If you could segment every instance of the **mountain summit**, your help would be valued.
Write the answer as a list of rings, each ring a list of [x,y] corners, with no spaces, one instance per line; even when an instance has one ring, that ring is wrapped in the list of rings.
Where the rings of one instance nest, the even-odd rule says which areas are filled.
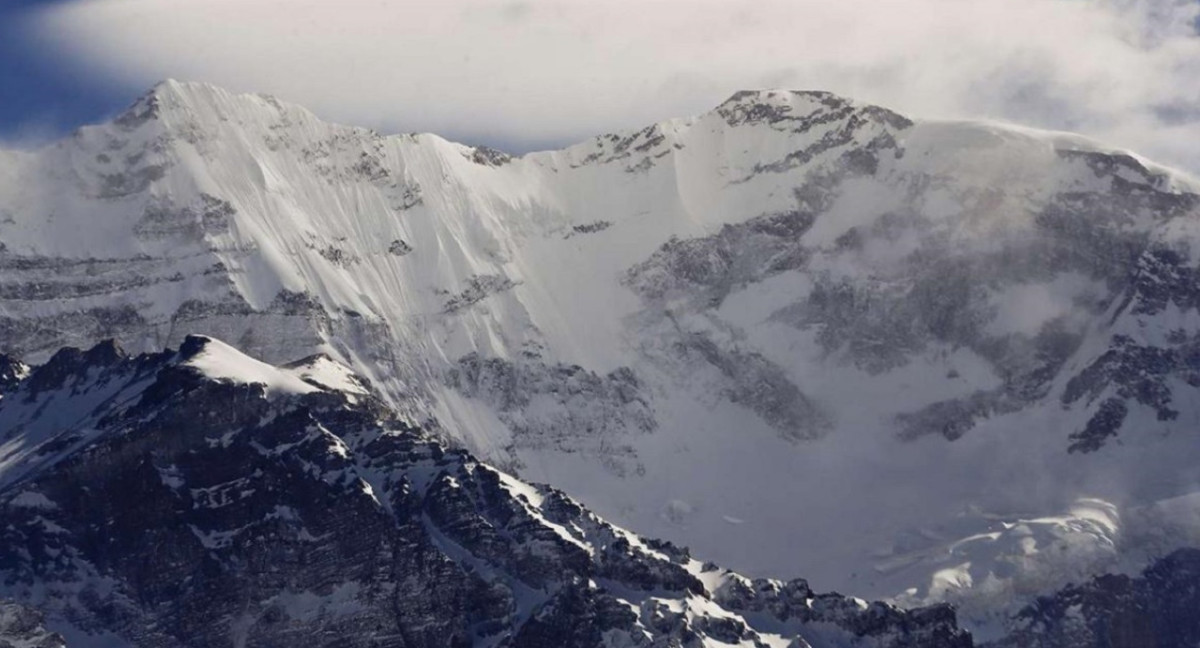
[[[88,347],[110,337],[135,353],[181,345],[192,333],[213,336],[273,365],[319,353],[354,370],[408,421],[434,421],[457,443],[526,479],[554,484],[625,527],[680,542],[750,574],[805,575],[817,586],[916,603],[957,601],[972,628],[993,623],[997,601],[1014,605],[1115,566],[1136,570],[1198,532],[1185,522],[1199,467],[1200,307],[1196,265],[1200,195],[1192,179],[1075,136],[979,122],[920,121],[824,92],[740,92],[708,113],[519,157],[425,135],[390,135],[322,122],[309,111],[260,95],[238,95],[207,85],[166,82],[114,119],[35,152],[0,151],[0,351],[38,365],[64,346]]]

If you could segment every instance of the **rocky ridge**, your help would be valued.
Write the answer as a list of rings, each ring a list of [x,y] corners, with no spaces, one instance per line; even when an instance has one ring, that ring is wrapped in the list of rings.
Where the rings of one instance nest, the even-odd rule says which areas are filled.
[[[1200,623],[1195,614],[1200,595],[1200,550],[1189,548],[1174,552],[1150,565],[1138,576],[1111,574],[1101,576],[1038,599],[1020,612],[1017,619],[1018,629],[1004,640],[983,644],[996,647],[1051,648],[1089,648],[1095,646],[1115,648],[1132,648],[1146,646],[1191,646],[1200,641]]]
[[[79,646],[103,640],[122,646],[539,646],[914,646],[958,648],[972,645],[947,606],[908,611],[833,594],[815,594],[804,581],[751,580],[691,557],[685,548],[645,539],[603,521],[557,489],[523,483],[440,441],[389,408],[370,384],[330,358],[318,355],[281,367],[266,366],[211,338],[191,336],[177,350],[130,356],[109,341],[85,351],[67,347],[5,389],[0,408],[0,588],[3,596],[40,609]],[[38,617],[17,605],[0,605],[0,639],[20,648],[62,646],[61,638],[38,631]]]

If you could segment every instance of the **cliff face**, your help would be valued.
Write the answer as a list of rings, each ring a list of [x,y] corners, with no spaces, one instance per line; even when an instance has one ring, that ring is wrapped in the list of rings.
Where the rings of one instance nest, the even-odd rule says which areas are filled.
[[[0,578],[5,596],[40,608],[79,645],[182,646],[660,646],[772,645],[964,647],[972,644],[945,606],[909,612],[831,594],[817,595],[802,581],[751,580],[690,557],[686,549],[637,536],[603,521],[558,490],[526,484],[443,444],[388,408],[369,384],[326,356],[315,356],[281,368],[260,363],[209,337],[188,337],[179,350],[131,357],[109,342],[85,351],[64,348],[5,392],[0,400],[0,447],[5,458],[0,477]],[[22,646],[61,646],[61,638],[35,633],[36,619],[0,608],[0,637],[30,637]]]

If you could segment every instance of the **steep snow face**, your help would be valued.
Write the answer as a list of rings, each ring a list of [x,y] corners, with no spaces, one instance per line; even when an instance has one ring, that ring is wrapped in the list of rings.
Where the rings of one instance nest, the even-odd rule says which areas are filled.
[[[215,335],[273,364],[321,352],[356,369],[417,421],[433,416],[470,448],[527,478],[553,483],[631,529],[671,538],[750,572],[803,574],[821,586],[878,596],[953,591],[930,586],[947,565],[917,560],[903,574],[866,567],[993,531],[993,521],[1059,517],[1081,497],[1101,498],[1119,509],[1187,494],[1200,482],[1196,425],[1200,319],[1193,243],[1200,235],[1199,200],[1190,179],[1078,138],[983,123],[915,122],[887,110],[816,92],[742,92],[707,114],[517,158],[424,135],[389,136],[322,122],[302,108],[207,86],[166,82],[117,119],[35,153],[7,153],[0,174],[0,345],[16,356],[38,362],[58,346],[114,337],[136,351],[178,344],[188,332]]]
[[[753,580],[690,557],[686,549],[637,536],[598,517],[558,490],[520,481],[438,441],[395,415],[364,380],[330,358],[318,357],[287,367],[266,366],[211,338],[189,336],[178,351],[129,357],[109,342],[86,352],[64,349],[15,385],[0,404],[0,439],[22,439],[33,451],[0,469],[0,595],[18,604],[0,600],[0,646],[61,648],[62,636],[44,630],[39,609],[72,646],[260,646],[309,645],[477,648],[636,646],[825,646],[831,648],[969,648],[971,636],[955,626],[953,609],[943,605],[908,611],[834,594],[815,594],[804,581]],[[31,435],[27,428],[57,411],[71,414],[47,436]],[[96,391],[120,394],[99,401]],[[295,372],[311,382],[301,390]],[[319,386],[318,378],[342,387]]]

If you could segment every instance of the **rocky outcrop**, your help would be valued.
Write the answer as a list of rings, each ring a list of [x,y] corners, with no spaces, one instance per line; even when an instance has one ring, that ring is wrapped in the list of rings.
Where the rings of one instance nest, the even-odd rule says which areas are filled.
[[[0,394],[12,388],[16,387],[19,383],[29,372],[29,367],[23,363],[7,355],[0,354]]]
[[[735,225],[726,225],[717,233],[709,237],[685,240],[673,239],[660,246],[650,258],[630,269],[625,278],[625,283],[646,299],[657,300],[679,297],[693,298],[700,307],[719,306],[730,292],[780,273],[804,267],[808,254],[800,239],[815,221],[815,213],[798,211],[766,214]]]
[[[1020,612],[1017,618],[1019,629],[1005,639],[984,645],[997,648],[1138,648],[1151,646],[1170,648],[1193,646],[1200,642],[1200,618],[1194,613],[1200,603],[1200,549],[1182,549],[1158,560],[1139,576],[1105,575],[1041,598]]]
[[[45,629],[43,615],[34,609],[8,601],[0,601],[0,648],[66,648],[66,643],[62,636]]]
[[[453,313],[468,308],[493,294],[511,289],[517,283],[508,277],[497,275],[475,275],[468,278],[463,289],[458,293],[450,297],[444,305],[444,312]]]
[[[109,633],[134,646],[218,647],[295,645],[362,646],[701,646],[788,641],[793,645],[959,648],[972,645],[948,608],[909,611],[810,591],[803,584],[747,579],[692,559],[684,548],[643,539],[611,525],[552,488],[523,483],[439,442],[389,409],[367,383],[323,356],[276,368],[260,363],[213,339],[189,336],[179,350],[131,357],[109,342],[86,351],[63,349],[19,382],[0,403],[0,439],[8,439],[10,463],[0,473],[0,582],[21,604],[38,606],[56,621],[88,634]],[[12,616],[0,605],[0,636],[38,637],[35,616]],[[43,642],[16,646],[57,647],[51,634]]]

